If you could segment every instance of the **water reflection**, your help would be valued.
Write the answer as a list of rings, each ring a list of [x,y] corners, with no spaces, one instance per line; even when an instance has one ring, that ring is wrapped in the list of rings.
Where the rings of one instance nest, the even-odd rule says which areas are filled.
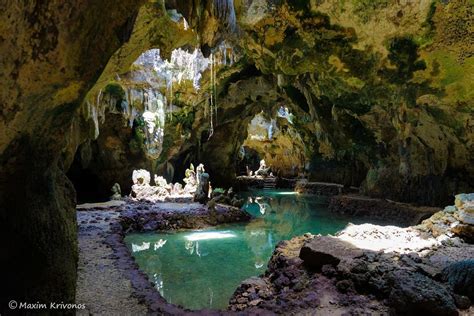
[[[142,242],[139,246],[139,244],[132,243],[131,246],[131,248],[133,253],[142,251],[147,250],[149,250],[151,245],[151,242]],[[155,251],[162,247],[166,244],[167,240],[166,240],[161,239],[154,243],[153,244],[153,250]]]
[[[223,231],[221,232],[198,232],[185,236],[186,239],[190,241],[195,241],[204,240],[215,239],[232,238],[237,236],[229,231]]]
[[[201,254],[199,250],[199,242],[197,241],[186,241],[184,244],[184,248],[188,251],[190,255],[193,255],[194,253],[198,256],[199,256],[200,258]]]
[[[323,234],[334,233],[346,226],[347,220],[328,214],[323,200],[308,196],[295,195],[280,191],[256,191],[243,197],[248,200],[244,208],[257,218],[248,223],[240,224],[224,225],[205,230],[167,234],[134,234],[126,236],[126,241],[141,269],[151,276],[155,283],[157,289],[168,301],[191,309],[212,308],[225,308],[231,295],[240,282],[249,277],[262,274],[275,246],[279,241],[309,232]]]
[[[160,240],[154,243],[154,249],[155,251],[162,247],[166,244],[167,240],[160,239]]]
[[[150,242],[144,242],[140,245],[134,244],[132,244],[132,252],[137,252],[145,250],[148,250],[150,247]]]

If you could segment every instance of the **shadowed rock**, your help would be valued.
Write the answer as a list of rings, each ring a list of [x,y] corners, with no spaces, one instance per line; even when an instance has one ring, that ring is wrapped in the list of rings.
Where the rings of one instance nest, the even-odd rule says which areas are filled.
[[[448,291],[442,286],[431,279],[421,274],[400,270],[393,272],[391,278],[393,283],[392,290],[389,296],[389,304],[399,315],[437,315],[441,316],[458,315],[457,309],[453,299]]]
[[[442,271],[442,276],[443,280],[447,282],[452,288],[455,293],[469,297],[472,302],[474,299],[474,259],[466,260],[455,263],[448,266]]]

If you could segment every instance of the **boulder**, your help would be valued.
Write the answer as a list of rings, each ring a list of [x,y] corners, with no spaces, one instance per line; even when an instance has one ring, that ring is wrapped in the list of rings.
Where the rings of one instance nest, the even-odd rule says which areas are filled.
[[[456,195],[455,202],[456,207],[459,209],[459,218],[462,223],[468,225],[474,225],[474,193],[469,193],[471,194],[462,194]],[[474,228],[473,230],[471,226],[471,234],[474,235]]]
[[[305,243],[301,249],[299,256],[304,262],[304,265],[312,269],[320,270],[323,266],[328,264],[336,266],[343,260],[352,260],[363,255],[363,251],[360,249],[352,245],[337,238],[326,236],[317,236]]]
[[[454,263],[450,265],[443,269],[442,273],[442,277],[443,281],[447,282],[454,292],[457,294],[469,297],[471,301],[474,301],[474,259],[470,259]]]
[[[443,316],[458,315],[458,311],[454,300],[450,293],[442,285],[427,277],[421,274],[403,270],[396,270],[391,274],[390,279],[393,285],[388,299],[388,303],[397,315],[435,315]]]
[[[457,223],[457,224],[452,226],[451,231],[455,234],[462,238],[465,242],[470,243],[474,243],[474,225]]]
[[[468,193],[470,194],[463,193],[455,196],[455,206],[459,209],[469,205],[474,205],[474,193]]]

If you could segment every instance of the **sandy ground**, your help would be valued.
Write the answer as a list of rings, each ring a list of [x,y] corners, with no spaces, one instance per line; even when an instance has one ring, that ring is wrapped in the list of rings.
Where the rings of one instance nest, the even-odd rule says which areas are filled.
[[[139,302],[137,298],[132,295],[133,291],[130,281],[114,265],[112,249],[103,242],[109,231],[109,223],[111,219],[118,217],[119,213],[114,211],[103,211],[78,211],[77,216],[79,227],[79,251],[78,274],[76,302],[85,304],[86,309],[77,312],[78,315],[87,315],[91,314],[98,315],[142,315],[147,313],[147,307]]]

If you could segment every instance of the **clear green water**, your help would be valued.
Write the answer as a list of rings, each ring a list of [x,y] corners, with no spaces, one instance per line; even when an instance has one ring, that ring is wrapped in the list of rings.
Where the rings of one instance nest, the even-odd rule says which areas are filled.
[[[212,308],[217,309],[225,309],[232,294],[242,281],[252,276],[263,274],[276,244],[280,241],[309,232],[315,234],[332,234],[344,228],[348,220],[329,213],[322,198],[296,195],[292,192],[278,191],[253,191],[245,194],[248,201],[243,208],[258,218],[248,223],[223,225],[204,230],[189,231],[176,233],[138,233],[129,235],[124,239],[140,268],[148,274],[155,283],[158,290],[168,302],[192,309]]]

